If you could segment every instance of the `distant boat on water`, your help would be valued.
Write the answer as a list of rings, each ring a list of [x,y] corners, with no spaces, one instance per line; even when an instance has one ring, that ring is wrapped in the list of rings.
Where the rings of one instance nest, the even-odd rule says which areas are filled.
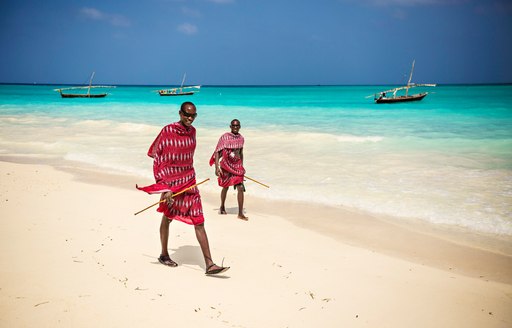
[[[93,72],[90,79],[88,86],[74,87],[56,89],[54,90],[59,92],[62,98],[103,98],[107,96],[107,93],[91,93],[91,89],[100,88],[115,88],[115,86],[106,86],[98,85],[93,87],[92,82],[95,72]],[[74,93],[62,92],[67,90],[82,90],[82,92]],[[86,91],[86,93],[84,90],[88,90]]]
[[[192,95],[197,92],[198,92],[201,87],[201,85],[189,86],[183,86],[185,81],[186,73],[185,73],[182,80],[181,86],[178,88],[174,88],[158,90],[158,93],[162,96],[181,96]]]
[[[413,60],[412,66],[408,82],[406,86],[399,87],[392,89],[384,91],[374,95],[374,99],[375,103],[379,104],[384,103],[395,103],[402,102],[419,101],[427,96],[428,92],[413,94],[409,95],[409,89],[416,87],[435,87],[437,84],[419,84],[411,83],[415,62],[415,60]],[[397,92],[401,90],[405,90],[405,95],[397,95]],[[393,94],[389,97],[388,94]]]

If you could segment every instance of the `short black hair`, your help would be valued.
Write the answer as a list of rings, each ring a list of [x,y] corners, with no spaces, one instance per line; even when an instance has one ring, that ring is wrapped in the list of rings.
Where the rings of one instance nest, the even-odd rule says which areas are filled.
[[[195,104],[189,101],[182,103],[180,109],[180,110],[184,112],[186,107],[190,106],[190,105],[194,107],[196,107]]]
[[[240,121],[237,119],[233,119],[230,124],[231,126],[235,121],[238,122],[240,125]]]

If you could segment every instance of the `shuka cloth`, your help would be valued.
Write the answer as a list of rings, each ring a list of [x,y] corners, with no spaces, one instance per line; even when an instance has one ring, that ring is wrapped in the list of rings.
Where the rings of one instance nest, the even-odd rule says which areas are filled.
[[[152,144],[148,151],[148,155],[154,159],[153,166],[153,171],[156,183],[145,187],[135,187],[150,194],[161,193],[161,199],[163,199],[163,193],[170,191],[176,193],[196,184],[196,177],[193,165],[193,158],[196,146],[196,131],[194,127],[186,127],[180,122],[175,122],[164,127]],[[175,219],[191,225],[197,225],[203,223],[204,219],[201,200],[198,188],[195,187],[177,196],[173,197],[174,201],[170,207],[167,202],[161,202],[157,210],[170,219]]]
[[[220,137],[215,150],[210,160],[209,165],[212,166],[215,162],[215,154],[220,152],[219,157],[219,164],[222,170],[222,174],[218,178],[218,184],[222,187],[227,187],[237,185],[243,183],[245,172],[242,161],[237,150],[242,149],[244,145],[244,139],[242,135],[229,132],[227,132]]]

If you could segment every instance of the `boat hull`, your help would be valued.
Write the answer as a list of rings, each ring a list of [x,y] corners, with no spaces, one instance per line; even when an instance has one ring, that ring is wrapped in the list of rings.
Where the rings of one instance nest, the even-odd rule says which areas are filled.
[[[408,96],[400,96],[391,98],[381,97],[375,99],[375,103],[379,104],[384,103],[395,103],[404,102],[419,101],[423,99],[427,94],[428,93],[419,93],[421,94],[416,94]]]
[[[106,93],[98,94],[67,94],[61,93],[61,97],[64,98],[103,98],[107,96],[107,94]]]
[[[183,96],[192,95],[195,93],[193,92],[185,92],[171,93],[159,91],[160,96]]]

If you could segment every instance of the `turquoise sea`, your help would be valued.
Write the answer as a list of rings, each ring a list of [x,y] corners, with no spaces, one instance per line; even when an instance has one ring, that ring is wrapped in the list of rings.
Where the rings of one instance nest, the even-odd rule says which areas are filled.
[[[161,97],[154,91],[162,87],[148,86],[120,86],[109,90],[109,97],[101,99],[62,99],[53,89],[61,86],[29,85],[0,85],[0,158],[19,157],[49,161],[56,165],[77,167],[86,166],[113,173],[134,175],[134,184],[152,176],[152,161],[146,155],[147,149],[163,125],[178,120],[178,107],[184,101],[192,101],[197,105],[199,115],[194,124],[198,133],[198,146],[195,159],[198,180],[215,177],[208,161],[219,136],[228,130],[229,122],[235,117],[241,121],[246,143],[244,151],[247,175],[270,185],[270,190],[247,181],[247,197],[253,195],[264,198],[316,203],[347,207],[406,220],[420,220],[439,226],[451,226],[484,233],[512,236],[512,85],[451,85],[427,89],[430,93],[423,101],[399,104],[374,104],[371,95],[391,86],[259,86],[255,87],[203,86],[198,94],[186,97]],[[214,180],[200,189],[208,191],[219,191]]]

